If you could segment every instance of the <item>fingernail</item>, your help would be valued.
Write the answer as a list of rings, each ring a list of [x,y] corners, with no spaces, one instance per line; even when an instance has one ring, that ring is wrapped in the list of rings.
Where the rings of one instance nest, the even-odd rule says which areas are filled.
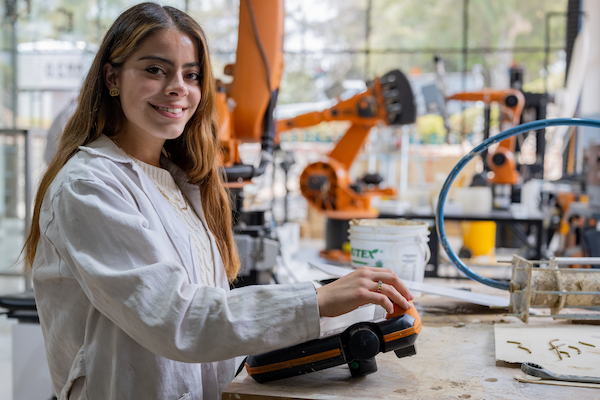
[[[407,302],[407,306],[409,306],[405,309],[409,310],[408,309],[412,308],[412,304]]]

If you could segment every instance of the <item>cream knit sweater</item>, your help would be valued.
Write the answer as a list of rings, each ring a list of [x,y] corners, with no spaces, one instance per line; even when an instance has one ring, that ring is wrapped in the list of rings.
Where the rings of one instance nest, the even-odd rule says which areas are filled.
[[[160,168],[154,166],[133,158],[134,161],[138,164],[167,200],[183,223],[190,235],[198,257],[200,266],[200,277],[201,284],[214,287],[216,286],[214,260],[206,227],[188,203],[171,175],[167,170]]]

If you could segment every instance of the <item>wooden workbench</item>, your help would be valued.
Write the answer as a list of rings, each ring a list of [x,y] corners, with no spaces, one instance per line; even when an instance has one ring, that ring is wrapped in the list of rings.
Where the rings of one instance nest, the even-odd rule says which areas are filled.
[[[261,384],[256,383],[244,370],[226,389],[222,398],[243,400],[270,399],[399,399],[554,399],[558,400],[575,399],[580,400],[600,398],[600,389],[576,388],[525,383],[518,382],[513,376],[521,373],[520,368],[496,367],[494,343],[494,323],[524,324],[519,320],[504,316],[497,310],[431,295],[425,295],[414,300],[423,320],[423,329],[417,341],[417,355],[398,359],[393,352],[376,355],[379,371],[361,378],[352,378],[346,365],[292,378]],[[472,285],[471,280],[458,285]],[[474,287],[479,289],[484,286],[475,283]],[[557,325],[568,322],[556,321]],[[547,323],[549,319],[538,319]]]

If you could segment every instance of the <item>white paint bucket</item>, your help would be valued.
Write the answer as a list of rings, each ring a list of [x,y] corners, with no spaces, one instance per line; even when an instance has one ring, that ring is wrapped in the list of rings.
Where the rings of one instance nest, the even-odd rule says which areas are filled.
[[[384,267],[393,270],[401,279],[419,282],[423,282],[425,266],[431,255],[428,244],[429,240],[429,227],[427,222],[398,219],[357,219],[350,221],[349,235],[351,250],[351,264],[353,268],[359,268],[363,266]]]

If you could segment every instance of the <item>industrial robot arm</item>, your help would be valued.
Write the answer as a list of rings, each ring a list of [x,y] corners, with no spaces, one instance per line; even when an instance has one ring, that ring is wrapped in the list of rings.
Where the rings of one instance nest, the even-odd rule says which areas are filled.
[[[500,131],[519,125],[522,112],[525,105],[525,99],[523,93],[516,89],[495,90],[493,89],[485,89],[480,91],[458,93],[448,97],[447,100],[471,101],[482,101],[488,106],[492,103],[497,103],[501,106]],[[514,156],[516,140],[514,136],[501,141],[495,151],[487,154],[486,161],[489,168],[494,172],[494,176],[489,182],[494,185],[503,185],[501,184],[513,185],[517,184],[519,176],[516,167],[516,161]]]
[[[233,78],[229,84],[217,81],[217,92],[215,102],[219,128],[220,150],[220,160],[223,174],[227,183],[232,201],[234,239],[240,255],[241,266],[236,286],[276,281],[273,267],[279,252],[279,245],[271,224],[265,220],[265,210],[244,210],[244,187],[252,178],[262,175],[273,159],[275,133],[273,115],[279,89],[283,67],[284,5],[284,0],[270,0],[267,7],[262,0],[241,0],[239,12],[239,32],[235,64],[227,65],[224,72]],[[261,158],[258,165],[243,164],[237,147],[244,142],[261,143]]]
[[[396,191],[391,188],[382,190],[374,189],[360,194],[350,186],[349,170],[365,141],[372,127],[379,124],[392,125],[400,125],[414,123],[416,119],[416,109],[412,90],[406,77],[398,70],[394,70],[369,83],[365,92],[356,95],[345,101],[340,101],[329,109],[307,113],[293,118],[278,121],[277,129],[278,133],[295,128],[314,126],[324,121],[350,121],[351,126],[327,157],[318,162],[308,165],[301,175],[300,184],[302,193],[310,205],[332,218],[371,218],[377,216],[377,212],[370,207],[370,198],[375,194],[395,195]]]
[[[275,134],[273,118],[273,110],[276,104],[283,68],[284,4],[284,0],[273,0],[267,8],[259,0],[241,0],[240,6],[238,44],[236,54],[236,63],[225,66],[225,74],[234,77],[230,84],[217,83],[216,107],[220,130],[219,134],[221,145],[221,159],[228,182],[246,181],[263,173],[271,159]],[[262,156],[258,167],[242,164],[237,146],[244,142],[261,142]]]

